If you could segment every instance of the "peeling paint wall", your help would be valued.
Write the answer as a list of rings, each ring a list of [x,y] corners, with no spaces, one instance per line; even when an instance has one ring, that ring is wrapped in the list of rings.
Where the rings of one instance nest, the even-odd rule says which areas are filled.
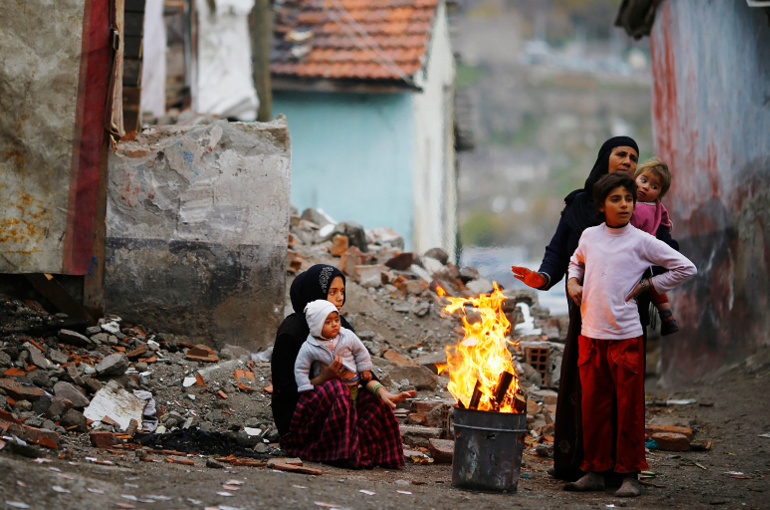
[[[653,120],[656,154],[668,162],[674,178],[670,194],[664,199],[674,222],[673,236],[680,241],[682,250],[699,268],[698,277],[671,295],[676,316],[683,328],[672,340],[664,340],[662,356],[664,377],[674,383],[751,354],[758,346],[770,344],[770,315],[768,311],[770,284],[770,32],[766,13],[743,2],[722,2],[695,0],[669,0],[660,7],[651,38],[653,70]]]
[[[76,133],[76,110],[80,69],[84,8],[86,1],[70,0],[58,2],[17,2],[0,2],[0,202],[3,206],[0,210],[0,273],[46,272],[61,273]]]
[[[230,123],[218,120],[214,124],[181,128],[172,126],[146,130],[134,141],[120,143],[111,158],[107,219],[105,298],[107,312],[116,314],[129,322],[139,322],[156,329],[190,337],[191,341],[217,346],[229,343],[255,350],[270,345],[282,319],[289,224],[290,144],[287,122],[282,116],[269,123]]]

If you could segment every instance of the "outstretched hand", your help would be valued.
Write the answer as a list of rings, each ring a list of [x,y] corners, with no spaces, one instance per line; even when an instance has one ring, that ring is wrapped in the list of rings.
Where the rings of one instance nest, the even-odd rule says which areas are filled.
[[[378,388],[376,395],[386,404],[393,409],[397,408],[397,404],[408,398],[412,397],[416,395],[416,390],[403,391],[397,394],[393,394],[388,391],[383,385],[382,387]]]
[[[539,273],[524,267],[518,266],[513,266],[511,267],[514,277],[521,281],[530,287],[538,289],[537,288],[544,286],[547,282],[544,276]]]

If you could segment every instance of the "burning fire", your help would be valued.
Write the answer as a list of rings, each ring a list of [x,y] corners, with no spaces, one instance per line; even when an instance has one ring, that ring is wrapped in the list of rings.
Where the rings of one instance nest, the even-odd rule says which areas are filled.
[[[508,346],[509,342],[506,337],[512,326],[502,310],[502,304],[506,297],[495,282],[492,294],[483,294],[475,298],[458,298],[446,296],[450,303],[442,309],[449,314],[459,311],[462,315],[463,327],[466,336],[456,345],[446,347],[447,363],[450,379],[448,389],[460,406],[471,409],[509,413],[520,412],[524,397],[519,389],[518,380]],[[468,323],[465,305],[470,305],[480,318],[478,322]],[[446,292],[439,286],[437,290],[439,296],[445,296]]]

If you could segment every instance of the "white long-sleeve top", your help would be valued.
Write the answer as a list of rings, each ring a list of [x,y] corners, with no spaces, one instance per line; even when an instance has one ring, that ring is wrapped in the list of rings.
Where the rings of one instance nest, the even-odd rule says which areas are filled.
[[[345,368],[351,372],[358,374],[364,371],[372,370],[372,362],[368,350],[354,332],[346,328],[342,327],[336,338],[337,342],[333,352],[326,347],[325,343],[310,335],[302,345],[295,362],[294,373],[299,392],[314,389],[310,379],[319,375],[320,371],[318,366],[313,366],[313,361],[319,361],[327,365],[334,361],[334,357],[339,355]]]
[[[571,258],[568,270],[568,277],[578,279],[583,285],[581,308],[582,324],[581,334],[589,338],[615,340],[634,338],[643,335],[636,300],[624,301],[640,281],[646,269],[653,265],[667,268],[668,272],[652,277],[652,284],[657,292],[662,293],[672,290],[697,273],[695,265],[680,253],[653,236],[629,224],[621,228],[610,228],[603,224],[583,230],[578,246]]]

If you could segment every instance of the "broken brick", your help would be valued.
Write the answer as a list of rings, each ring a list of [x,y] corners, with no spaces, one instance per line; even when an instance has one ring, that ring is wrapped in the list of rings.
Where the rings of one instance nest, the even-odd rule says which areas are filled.
[[[332,256],[338,257],[342,256],[348,249],[349,245],[349,240],[347,236],[343,235],[337,235],[332,238],[332,245],[330,248],[330,252]]]
[[[98,448],[107,448],[116,444],[117,442],[117,438],[115,434],[111,432],[107,431],[91,431],[89,435],[90,439],[92,445]]]
[[[454,447],[454,441],[445,439],[429,439],[428,444],[428,448],[435,462],[440,463],[451,464],[453,459]]]
[[[691,441],[693,437],[693,430],[688,427],[669,425],[662,425],[650,424],[645,427],[645,434],[650,436],[657,433],[676,433],[684,435]]]
[[[32,402],[45,395],[45,391],[34,386],[26,386],[13,379],[8,378],[0,379],[0,389],[4,390],[6,394],[12,397],[16,400],[25,400]]]
[[[418,365],[407,358],[392,349],[387,349],[382,353],[382,357],[391,361],[394,365],[399,366],[416,366]]]
[[[186,353],[186,358],[195,361],[217,362],[221,359],[209,348],[201,345],[197,345],[189,349]]]
[[[299,466],[290,464],[280,463],[274,463],[272,466],[273,469],[290,472],[313,475],[322,475],[323,471],[319,469],[303,466]]]
[[[165,461],[171,463],[187,465],[194,466],[194,461],[191,459],[187,458],[181,459],[173,457],[167,457],[166,456]]]
[[[651,436],[657,444],[660,450],[669,451],[690,451],[690,440],[683,434],[668,432],[660,432],[654,434]]]
[[[252,372],[243,370],[235,370],[235,379],[238,384],[238,388],[243,391],[247,391],[251,392],[256,390],[255,384],[256,384],[255,376]]]

